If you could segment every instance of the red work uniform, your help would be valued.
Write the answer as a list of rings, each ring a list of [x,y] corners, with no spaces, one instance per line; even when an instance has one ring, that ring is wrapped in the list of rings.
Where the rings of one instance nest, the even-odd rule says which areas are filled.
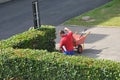
[[[73,39],[72,34],[73,34],[71,30],[69,33],[63,36],[62,37],[60,41],[60,48],[62,48],[63,52],[66,54],[71,54],[69,55],[74,54],[74,53],[73,49],[74,51],[73,43]],[[62,46],[66,46],[65,47],[67,51],[64,51],[62,47]]]

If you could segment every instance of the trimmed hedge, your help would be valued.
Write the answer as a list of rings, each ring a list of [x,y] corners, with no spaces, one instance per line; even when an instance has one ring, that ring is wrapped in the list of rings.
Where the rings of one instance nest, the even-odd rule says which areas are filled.
[[[55,31],[55,27],[51,26],[47,26],[43,25],[45,26],[41,25],[43,26],[37,29],[31,29],[25,32],[14,36],[6,40],[2,41],[1,40],[2,46],[2,48],[6,48],[11,47],[18,49],[19,48],[27,49],[25,48],[36,49],[45,49],[43,50],[47,49],[49,51],[54,51],[55,47],[55,41],[54,39],[56,38]]]
[[[18,35],[12,37],[6,40],[2,41],[0,41],[0,80],[120,80],[120,63],[118,62],[114,62],[106,60],[101,60],[91,59],[86,57],[78,56],[69,56],[62,54],[58,52],[47,52],[50,51],[54,51],[55,47],[55,43],[54,39],[56,38],[55,35],[55,28],[52,26],[42,26],[41,28],[34,30],[36,29],[31,29],[28,31]],[[43,49],[44,50],[39,50],[39,49]]]
[[[51,53],[44,50],[40,50],[22,49],[15,49],[9,48],[5,50],[4,54],[0,54],[0,58],[4,56],[4,58],[0,60],[1,64],[0,62],[0,80],[8,80],[12,79],[21,80],[120,80],[120,64],[119,62],[115,62],[104,60],[97,60],[84,57],[78,56],[68,56],[57,52],[53,52]]]

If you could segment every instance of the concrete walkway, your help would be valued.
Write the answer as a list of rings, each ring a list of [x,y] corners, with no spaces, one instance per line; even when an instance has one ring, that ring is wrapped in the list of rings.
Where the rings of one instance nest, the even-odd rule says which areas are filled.
[[[85,44],[85,48],[82,54],[80,54],[76,53],[75,55],[79,56],[83,55],[81,56],[87,56],[91,58],[104,59],[106,59],[120,62],[120,28],[113,28],[97,27],[89,27],[91,28],[87,27],[71,26],[67,27],[69,26],[65,26],[62,25],[58,26],[57,25],[56,30],[57,32],[62,29],[64,29],[64,27],[66,27],[70,28],[73,32],[77,31],[81,31],[87,28],[89,32],[90,30],[91,32],[91,33],[87,38],[85,41],[86,42]],[[58,47],[60,38],[57,34],[56,44],[57,42],[56,47],[57,49]]]

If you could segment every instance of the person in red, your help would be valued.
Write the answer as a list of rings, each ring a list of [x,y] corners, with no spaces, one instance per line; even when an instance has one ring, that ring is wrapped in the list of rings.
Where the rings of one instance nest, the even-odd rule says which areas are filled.
[[[73,47],[73,37],[72,36],[73,33],[72,32],[70,29],[67,28],[64,28],[64,30],[61,30],[59,33],[61,37],[61,40],[60,40],[60,47],[65,55],[66,54],[66,55],[73,55],[74,54],[74,47]],[[64,32],[67,31],[67,34]],[[65,31],[64,31],[65,30]]]

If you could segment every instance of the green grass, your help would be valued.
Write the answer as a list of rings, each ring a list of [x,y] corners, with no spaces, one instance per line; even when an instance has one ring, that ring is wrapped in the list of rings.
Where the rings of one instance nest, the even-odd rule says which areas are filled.
[[[120,27],[120,0],[112,0],[112,1],[100,7],[85,13],[81,15],[71,19],[65,22],[64,25],[71,25],[86,26],[103,26],[116,27]],[[82,20],[83,15],[84,16],[91,16],[89,17],[95,20],[93,21],[89,22],[91,21],[86,21]]]

